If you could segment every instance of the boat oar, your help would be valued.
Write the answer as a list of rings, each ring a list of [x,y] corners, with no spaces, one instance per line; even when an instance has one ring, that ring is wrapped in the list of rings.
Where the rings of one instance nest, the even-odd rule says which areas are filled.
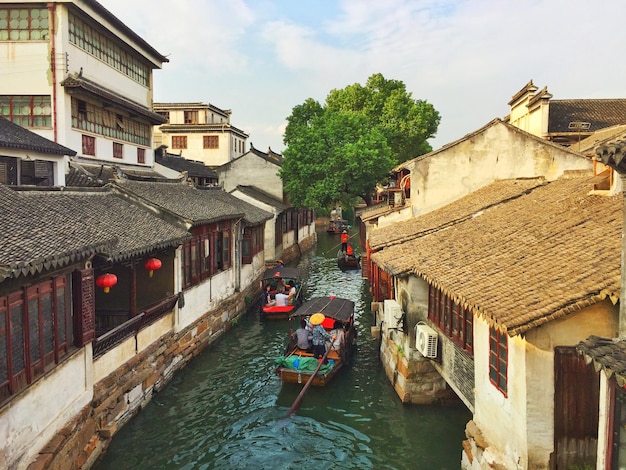
[[[325,255],[332,250],[340,246],[343,243],[339,243],[328,249],[323,252],[323,255]],[[347,239],[349,240],[358,234],[360,232],[356,232]]]
[[[330,350],[326,351],[318,365],[315,370],[306,383],[296,398],[294,402],[286,414],[286,418],[290,417],[293,413],[297,411],[301,405],[303,399],[305,394],[312,384],[315,377],[319,371],[327,356]]]

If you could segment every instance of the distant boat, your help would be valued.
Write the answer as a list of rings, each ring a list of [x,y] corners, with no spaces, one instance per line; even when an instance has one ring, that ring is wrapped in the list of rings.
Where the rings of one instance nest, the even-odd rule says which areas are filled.
[[[313,298],[303,303],[290,318],[299,326],[301,318],[306,318],[316,313],[322,313],[325,318],[322,325],[329,333],[334,327],[335,319],[343,325],[345,342],[338,350],[332,349],[327,353],[328,364],[322,365],[312,381],[312,386],[325,386],[343,367],[348,365],[351,359],[356,341],[356,329],[354,323],[354,302],[348,299],[331,296]],[[286,355],[275,360],[276,365],[275,372],[280,377],[282,382],[291,383],[300,383],[305,384],[314,373],[319,364],[318,359],[314,358],[312,353],[298,348],[295,339],[290,334],[286,351]]]
[[[260,312],[261,319],[286,319],[302,304],[303,292],[303,285],[298,269],[282,266],[278,266],[266,269],[261,279],[262,289],[262,298]],[[292,302],[287,305],[282,306],[274,305],[268,305],[265,301],[265,294],[267,286],[269,285],[271,295],[275,301],[277,284],[281,279],[287,283],[293,283],[296,289],[296,294]]]
[[[347,220],[343,219],[331,219],[328,224],[327,233],[332,234],[339,234],[343,232],[343,230],[349,230],[350,226]]]
[[[356,270],[360,269],[360,257],[354,255],[348,255],[340,249],[337,254],[337,263],[340,270],[345,271],[352,270]]]

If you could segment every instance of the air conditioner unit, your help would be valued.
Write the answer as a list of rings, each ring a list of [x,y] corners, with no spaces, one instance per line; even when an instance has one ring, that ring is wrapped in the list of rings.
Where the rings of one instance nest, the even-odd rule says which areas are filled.
[[[433,358],[437,357],[438,334],[431,328],[424,324],[416,324],[416,348],[425,358]]]
[[[384,321],[388,329],[396,329],[402,320],[404,313],[400,305],[396,300],[392,299],[385,299],[383,303]]]

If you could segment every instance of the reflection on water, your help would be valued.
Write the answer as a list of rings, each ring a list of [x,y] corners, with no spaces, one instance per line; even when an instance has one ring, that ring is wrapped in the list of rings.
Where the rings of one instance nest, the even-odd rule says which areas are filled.
[[[284,418],[303,385],[282,383],[273,373],[273,359],[282,354],[289,326],[287,321],[260,321],[256,313],[248,314],[224,337],[192,361],[129,423],[116,435],[109,450],[96,469],[301,469],[305,467],[320,469],[459,469],[465,423],[472,417],[465,408],[446,408],[402,405],[383,373],[377,355],[377,344],[370,335],[371,315],[367,282],[362,279],[360,271],[340,272],[335,259],[340,237],[320,232],[317,249],[304,255],[297,262],[306,279],[307,290],[304,298],[332,294],[356,301],[356,323],[359,333],[357,350],[351,368],[345,369],[326,387],[310,387],[298,412],[288,418]]]

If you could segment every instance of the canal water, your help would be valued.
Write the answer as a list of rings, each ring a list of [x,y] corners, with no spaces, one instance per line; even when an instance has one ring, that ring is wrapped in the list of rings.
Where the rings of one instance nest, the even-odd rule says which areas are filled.
[[[416,469],[439,470],[459,468],[465,424],[472,416],[465,407],[406,406],[401,403],[383,372],[378,358],[378,344],[369,333],[372,319],[367,281],[361,278],[360,271],[340,272],[336,264],[339,236],[320,231],[317,247],[289,265],[298,266],[306,279],[306,297],[333,295],[352,299],[356,302],[357,350],[351,367],[342,371],[325,387],[311,387],[305,395],[301,408],[289,418],[285,417],[303,385],[282,383],[273,372],[273,360],[283,353],[289,326],[287,321],[261,321],[255,311],[239,319],[235,327],[191,362],[132,420],[119,431],[106,454],[96,466],[96,470],[146,469],[333,469]]]

